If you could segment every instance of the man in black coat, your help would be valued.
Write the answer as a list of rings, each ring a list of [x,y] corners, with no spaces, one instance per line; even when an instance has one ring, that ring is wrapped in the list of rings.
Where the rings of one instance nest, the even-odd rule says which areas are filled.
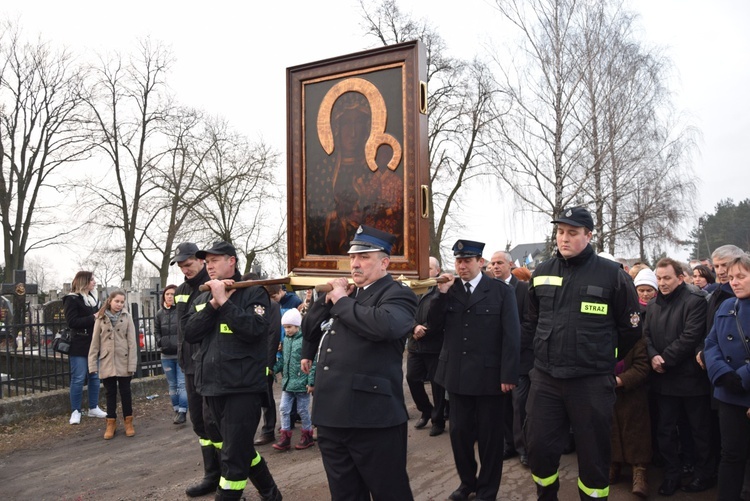
[[[407,342],[407,365],[406,380],[417,408],[421,412],[421,416],[414,427],[421,430],[432,420],[430,436],[437,436],[443,433],[445,426],[445,389],[436,382],[434,378],[443,341],[443,332],[430,328],[427,317],[431,303],[436,299],[439,293],[437,287],[432,287],[420,297],[412,333]],[[440,273],[440,267],[436,258],[430,256],[430,277],[437,277]],[[430,382],[434,402],[431,404],[425,388],[425,380]]]
[[[402,361],[405,340],[413,325],[417,302],[415,294],[407,287],[395,281],[387,272],[395,236],[364,225],[359,227],[349,249],[353,286],[344,277],[328,281],[331,290],[312,304],[302,323],[304,340],[301,369],[308,374],[314,358],[318,352],[312,419],[318,430],[318,443],[328,479],[332,501],[390,500],[405,501],[413,499],[406,470],[407,422],[408,417],[404,401]]]
[[[505,445],[502,458],[508,459],[518,454],[522,465],[528,466],[528,458],[526,450],[523,426],[526,416],[525,408],[530,386],[529,372],[533,367],[533,330],[529,328],[528,315],[528,296],[529,284],[520,280],[511,273],[512,255],[507,251],[497,251],[492,255],[489,267],[496,279],[504,281],[514,290],[517,304],[521,330],[519,369],[519,381],[511,396],[506,396],[503,420]]]
[[[652,367],[651,389],[657,396],[658,417],[657,436],[660,451],[665,461],[664,479],[659,489],[661,495],[672,495],[680,485],[681,466],[678,453],[679,443],[675,430],[680,414],[684,412],[688,419],[695,447],[695,478],[682,489],[691,493],[706,490],[715,484],[714,460],[710,453],[710,386],[708,378],[694,358],[696,348],[704,343],[707,304],[703,296],[689,290],[683,280],[682,265],[671,259],[665,258],[658,262],[655,271],[659,288],[658,296],[647,305],[644,332]]]
[[[481,272],[484,261],[482,257],[483,243],[459,239],[453,247],[458,280],[451,274],[443,274],[447,282],[437,285],[441,295],[431,305],[428,317],[431,327],[444,330],[444,341],[435,378],[449,392],[450,408],[450,436],[454,459],[461,483],[457,490],[450,495],[451,500],[466,500],[473,491],[477,499],[496,500],[502,475],[503,433],[499,420],[503,413],[504,394],[509,392],[517,385],[518,374],[520,326],[514,290],[504,282],[490,278]],[[481,467],[478,476],[474,448],[477,442]]]
[[[184,327],[189,317],[193,300],[201,294],[198,288],[210,279],[203,259],[196,257],[199,247],[194,242],[183,242],[178,245],[170,265],[177,264],[185,277],[185,281],[175,290],[175,304],[178,320],[178,361],[185,376],[185,382],[188,399],[188,409],[194,432],[198,436],[204,465],[204,475],[202,479],[186,488],[186,494],[191,497],[202,496],[216,491],[221,474],[220,451],[222,440],[217,425],[210,419],[202,397],[196,389],[194,378],[195,371],[193,356],[199,351],[199,345],[188,343],[184,338]]]

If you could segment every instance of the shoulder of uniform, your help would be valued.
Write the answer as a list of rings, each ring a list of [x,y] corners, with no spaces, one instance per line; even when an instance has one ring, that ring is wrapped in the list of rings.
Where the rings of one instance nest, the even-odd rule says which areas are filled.
[[[493,282],[497,282],[501,284],[500,287],[510,288],[511,287],[510,284],[509,284],[503,280],[495,278],[492,279]]]

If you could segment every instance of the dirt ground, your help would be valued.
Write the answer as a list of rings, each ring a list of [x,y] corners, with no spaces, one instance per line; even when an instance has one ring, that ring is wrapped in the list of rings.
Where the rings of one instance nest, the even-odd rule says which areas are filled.
[[[164,393],[154,400],[134,397],[136,437],[126,438],[121,423],[113,440],[102,440],[104,419],[84,418],[79,426],[68,425],[68,414],[55,419],[35,419],[20,425],[0,428],[0,500],[103,500],[107,501],[178,500],[190,499],[184,494],[185,488],[203,475],[199,446],[190,424],[174,425],[165,383]],[[405,387],[409,414],[408,469],[412,490],[417,501],[444,500],[458,485],[447,432],[437,437],[429,437],[428,428],[419,431],[412,427],[419,415]],[[269,445],[259,447],[286,500],[329,500],[326,478],[317,446],[301,451],[277,452]],[[505,461],[499,499],[532,500],[536,497],[530,473],[516,458]],[[563,456],[560,472],[561,483],[560,500],[577,500],[577,470],[575,454]],[[630,478],[626,476],[624,481],[611,487],[610,498],[614,500],[635,500],[629,489]],[[670,499],[702,501],[716,498],[716,489],[699,494],[678,493]],[[649,474],[650,486],[655,498],[661,475],[660,469],[651,468]],[[244,495],[249,500],[260,499],[249,483]],[[298,428],[293,440],[298,441]]]

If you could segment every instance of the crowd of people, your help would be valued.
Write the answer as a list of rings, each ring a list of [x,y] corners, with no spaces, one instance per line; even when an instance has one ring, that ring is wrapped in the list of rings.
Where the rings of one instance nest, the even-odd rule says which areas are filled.
[[[177,424],[188,414],[201,448],[205,476],[185,491],[191,497],[215,492],[217,500],[240,499],[249,479],[263,500],[282,500],[282,493],[257,448],[270,443],[276,452],[319,446],[332,500],[413,500],[407,469],[407,413],[403,390],[404,376],[420,416],[413,426],[437,438],[447,430],[460,483],[449,500],[497,499],[505,461],[515,457],[529,470],[540,500],[558,499],[560,455],[577,451],[579,499],[607,499],[610,486],[630,473],[633,495],[648,497],[647,470],[653,464],[664,468],[657,494],[669,497],[677,491],[702,492],[718,484],[718,500],[749,499],[744,482],[750,444],[750,299],[750,256],[732,244],[717,248],[709,259],[687,263],[661,258],[653,268],[595,252],[591,243],[594,220],[584,207],[570,207],[555,218],[556,254],[532,271],[516,266],[508,251],[496,251],[486,262],[484,243],[460,238],[454,245],[455,273],[441,273],[439,260],[430,257],[429,270],[435,284],[419,296],[387,273],[396,238],[384,231],[362,224],[348,247],[352,277],[331,279],[315,297],[309,290],[305,300],[279,286],[240,287],[236,251],[230,243],[218,242],[203,250],[188,242],[179,245],[172,261],[185,274],[185,283],[164,290],[157,331]],[[121,291],[113,293],[102,308],[91,293],[94,276],[81,271],[64,303],[69,324],[80,331],[71,356],[71,423],[81,422],[81,386],[89,380],[89,415],[108,418],[105,439],[114,436],[118,384],[128,437],[134,434],[129,384],[136,360],[126,340],[132,326]],[[273,386],[281,374],[280,426],[278,439]],[[97,409],[99,376],[107,392],[107,413]],[[292,445],[293,429],[300,421],[299,443]],[[253,439],[262,417],[264,425],[258,437]]]

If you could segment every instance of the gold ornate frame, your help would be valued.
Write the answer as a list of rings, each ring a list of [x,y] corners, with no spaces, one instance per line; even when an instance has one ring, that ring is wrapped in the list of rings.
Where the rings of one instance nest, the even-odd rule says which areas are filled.
[[[289,271],[299,276],[332,276],[349,275],[348,240],[359,224],[368,224],[397,235],[397,243],[391,256],[390,273],[415,279],[428,277],[429,262],[429,215],[427,211],[429,168],[427,149],[426,80],[426,59],[424,47],[419,40],[287,68],[287,107],[288,251]]]

